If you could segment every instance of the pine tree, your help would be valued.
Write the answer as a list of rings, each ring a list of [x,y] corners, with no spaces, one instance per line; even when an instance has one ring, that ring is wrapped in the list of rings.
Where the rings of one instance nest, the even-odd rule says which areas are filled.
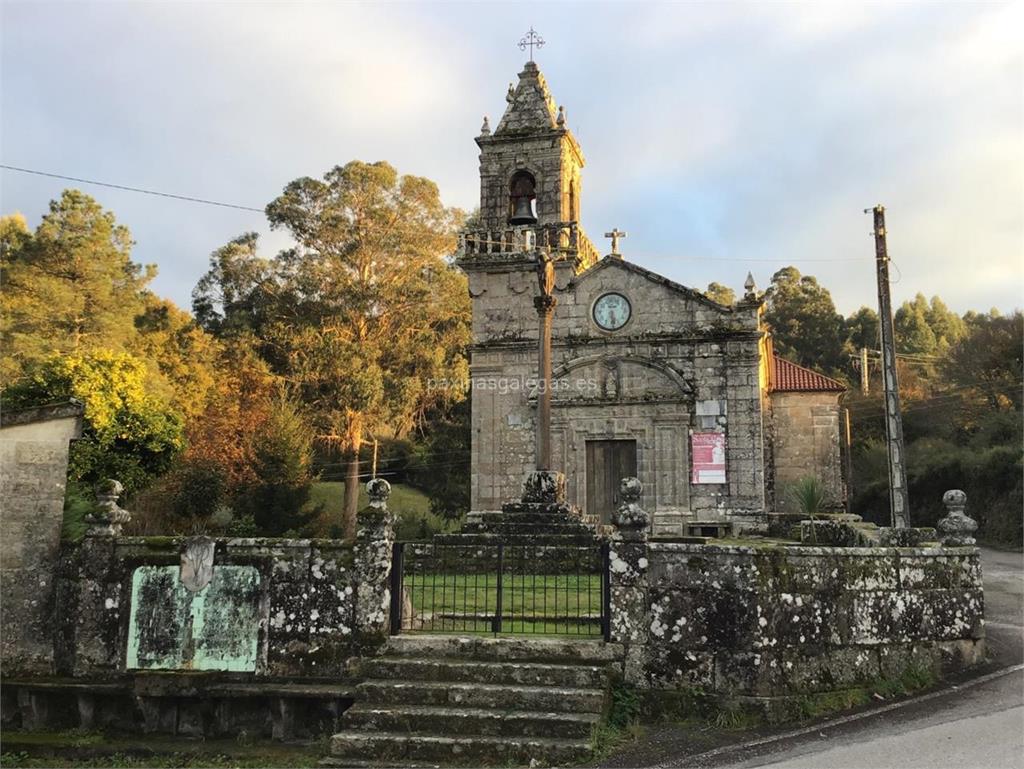
[[[33,235],[8,216],[0,230],[4,294],[2,332],[4,359],[0,372],[6,384],[21,380],[53,354],[74,354],[97,348],[122,350],[135,334],[135,317],[142,312],[146,287],[155,274],[155,268],[136,265],[130,257],[132,243],[129,231],[91,197],[77,190],[65,190],[59,200],[53,202]]]

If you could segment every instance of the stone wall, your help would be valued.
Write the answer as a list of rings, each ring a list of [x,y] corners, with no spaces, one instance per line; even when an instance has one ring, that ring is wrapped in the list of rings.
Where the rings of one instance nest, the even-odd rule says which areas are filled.
[[[3,626],[0,665],[3,676],[53,673],[53,579],[59,551],[70,441],[81,436],[82,406],[76,402],[16,412],[5,411],[0,418],[0,500],[3,534],[0,540],[0,622]]]
[[[790,496],[789,489],[804,477],[815,476],[822,485],[827,497],[828,509],[842,510],[845,499],[840,438],[841,434],[841,411],[838,392],[774,392],[769,395],[771,415],[771,448],[774,472],[773,485],[776,512],[797,512],[797,506]]]
[[[333,730],[355,694],[349,664],[358,657],[375,653],[387,638],[390,602],[389,577],[394,516],[387,508],[388,484],[379,480],[369,483],[370,507],[359,513],[359,533],[355,544],[336,540],[262,539],[187,537],[119,537],[108,519],[96,521],[81,543],[65,543],[56,567],[42,574],[57,577],[51,622],[34,643],[49,654],[54,670],[17,669],[17,675],[4,674],[0,712],[4,727],[33,729],[110,728],[212,737],[259,733],[281,739],[310,738]],[[34,648],[17,636],[12,644],[22,656]]]
[[[634,682],[653,689],[682,690],[693,687],[752,698],[768,698],[849,688],[920,667],[936,673],[978,664],[984,653],[983,600],[979,555],[976,548],[849,548],[705,546],[651,542],[647,551],[648,610],[643,671]]]
[[[256,646],[252,666],[219,668],[263,676],[341,676],[346,662],[366,639],[360,635],[355,609],[358,584],[351,545],[335,540],[214,539],[213,576],[220,570],[245,567],[255,572],[252,590],[243,592],[236,586],[217,592],[219,599],[201,607],[189,597],[177,576],[188,539],[165,537],[87,537],[80,545],[69,547],[61,561],[59,595],[61,610],[57,662],[59,673],[76,677],[114,675],[129,669],[202,669],[195,646],[215,643],[214,637],[205,641],[193,624],[198,611],[210,618],[216,610],[227,616],[219,635],[237,635],[241,645],[251,636]],[[155,582],[139,580],[138,572],[163,568],[169,575],[162,589],[139,590]],[[148,641],[143,630],[149,625],[160,625],[160,634]]]

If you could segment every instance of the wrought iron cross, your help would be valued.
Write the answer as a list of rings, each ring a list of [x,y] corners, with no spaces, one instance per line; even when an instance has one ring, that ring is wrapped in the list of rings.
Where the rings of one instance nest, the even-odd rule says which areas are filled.
[[[530,61],[533,62],[533,51],[534,47],[539,48],[543,47],[545,43],[544,39],[531,27],[527,34],[519,41],[518,46],[521,50],[526,50],[528,46],[530,50]]]
[[[617,256],[621,256],[618,249],[618,243],[620,238],[625,238],[628,236],[627,232],[621,231],[615,228],[610,232],[605,232],[604,237],[611,239],[611,255]]]

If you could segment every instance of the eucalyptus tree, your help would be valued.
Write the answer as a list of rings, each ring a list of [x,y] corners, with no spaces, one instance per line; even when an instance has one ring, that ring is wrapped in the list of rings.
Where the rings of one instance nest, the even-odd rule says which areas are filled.
[[[423,422],[428,410],[463,397],[463,390],[430,387],[431,380],[464,381],[468,371],[464,353],[469,340],[469,304],[465,278],[450,260],[462,214],[442,204],[436,183],[424,178],[400,174],[389,164],[353,162],[329,170],[322,179],[304,177],[294,180],[265,209],[272,227],[288,232],[296,244],[268,261],[257,256],[255,235],[244,236],[214,254],[210,270],[194,291],[194,309],[204,326],[221,334],[250,338],[273,370],[304,405],[320,445],[342,459],[346,469],[343,526],[346,536],[354,536],[360,474],[359,451],[369,436],[406,436]]]

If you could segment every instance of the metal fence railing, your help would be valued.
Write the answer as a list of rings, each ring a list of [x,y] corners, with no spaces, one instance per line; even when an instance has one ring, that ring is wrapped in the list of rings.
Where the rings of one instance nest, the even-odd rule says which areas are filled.
[[[609,637],[608,545],[449,544],[408,542],[394,545],[391,578],[391,634],[410,632],[499,633]]]

